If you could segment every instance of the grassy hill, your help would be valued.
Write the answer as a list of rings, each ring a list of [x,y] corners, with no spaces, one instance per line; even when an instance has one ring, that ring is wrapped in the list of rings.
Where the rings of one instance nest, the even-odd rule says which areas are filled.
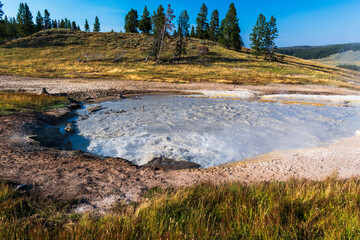
[[[331,65],[335,66],[344,65],[355,65],[360,66],[360,51],[354,51],[350,50],[345,52],[333,54],[325,58],[318,59],[314,60],[322,63]]]
[[[88,33],[69,30],[47,30],[35,34],[29,37],[16,40],[0,46],[0,74],[7,75],[59,78],[96,78],[159,81],[184,83],[201,81],[220,82],[235,84],[257,84],[278,83],[301,84],[332,84],[344,87],[350,86],[346,81],[360,78],[359,73],[304,60],[289,56],[285,56],[281,62],[269,62],[261,58],[255,58],[249,49],[244,48],[239,52],[226,49],[213,42],[196,39],[187,39],[188,53],[186,57],[182,59],[172,58],[176,42],[174,39],[169,40],[166,49],[162,63],[158,65],[151,61],[147,63],[143,62],[148,53],[152,38],[150,35],[119,33]],[[211,49],[208,55],[198,56],[197,47],[204,45]]]
[[[317,59],[326,58],[332,55],[342,53],[349,51],[360,51],[360,43],[352,43],[350,44],[338,44],[334,45],[318,46],[301,46],[289,47],[279,48],[278,51],[279,53],[289,55],[300,58],[305,59]]]

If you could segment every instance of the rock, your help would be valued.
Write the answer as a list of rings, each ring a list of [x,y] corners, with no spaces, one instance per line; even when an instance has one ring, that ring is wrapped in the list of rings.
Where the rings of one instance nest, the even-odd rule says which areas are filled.
[[[197,169],[201,167],[202,166],[198,164],[193,162],[185,161],[177,161],[163,157],[156,157],[145,165],[143,166],[150,167],[163,169],[172,170],[191,169]]]
[[[49,94],[46,89],[47,88],[42,88],[41,94],[45,95],[49,95]]]
[[[33,186],[28,184],[20,184],[22,185],[18,185],[14,190],[15,191],[29,191],[33,189]]]
[[[66,127],[63,129],[68,133],[74,133],[75,131],[75,130],[72,125],[71,123],[68,123]]]
[[[91,106],[87,108],[87,111],[91,112],[89,113],[94,113],[103,109],[104,109],[102,106],[98,105],[94,106]]]

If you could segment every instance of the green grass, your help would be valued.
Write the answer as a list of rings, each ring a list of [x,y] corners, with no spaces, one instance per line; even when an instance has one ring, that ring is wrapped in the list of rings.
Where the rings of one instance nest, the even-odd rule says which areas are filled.
[[[19,193],[15,193],[4,183],[0,183],[0,239],[360,239],[360,179],[338,180],[330,178],[321,182],[291,180],[287,182],[275,182],[250,185],[235,182],[219,185],[204,184],[180,189],[170,189],[166,190],[154,189],[147,194],[139,204],[119,204],[111,215],[93,217],[68,213],[72,203],[57,203],[42,199],[36,199]]]
[[[213,42],[191,38],[186,41],[188,45],[187,54],[182,60],[173,58],[176,39],[168,39],[162,63],[158,66],[154,61],[144,62],[148,54],[152,39],[150,35],[122,33],[89,33],[66,30],[46,30],[25,38],[16,40],[0,46],[0,74],[36,77],[65,78],[116,79],[173,82],[179,83],[198,82],[218,82],[234,84],[255,84],[259,85],[271,83],[302,84],[329,84],[348,88],[347,80],[360,79],[360,74],[355,72],[300,59],[286,55],[281,62],[273,62],[265,61],[262,57],[256,58],[249,49],[244,48],[238,52],[226,49]],[[197,47],[205,45],[211,50],[207,56],[198,56]]]
[[[26,93],[6,93],[0,92],[0,115],[9,115],[15,112],[42,112],[50,109],[57,108],[65,107],[68,101],[65,97],[61,97],[45,95],[41,95]]]

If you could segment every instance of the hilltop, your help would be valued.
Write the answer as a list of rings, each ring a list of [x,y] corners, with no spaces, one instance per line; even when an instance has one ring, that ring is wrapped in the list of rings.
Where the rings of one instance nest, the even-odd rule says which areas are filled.
[[[257,58],[252,54],[250,49],[244,48],[239,52],[226,49],[214,42],[192,38],[187,40],[187,56],[181,60],[173,57],[176,39],[169,39],[161,65],[151,61],[145,62],[152,39],[151,35],[141,34],[119,33],[91,33],[60,29],[52,29],[39,32],[31,36],[9,42],[0,46],[0,75],[10,75],[53,78],[119,79],[171,82],[177,83],[200,82],[215,82],[237,84],[250,84],[261,85],[271,83],[298,84],[329,84],[344,87],[354,87],[346,81],[360,78],[359,73],[300,59],[295,57],[282,55],[280,62],[272,62],[266,61],[261,57]],[[205,55],[198,55],[198,46],[205,46],[209,48],[209,53]]]

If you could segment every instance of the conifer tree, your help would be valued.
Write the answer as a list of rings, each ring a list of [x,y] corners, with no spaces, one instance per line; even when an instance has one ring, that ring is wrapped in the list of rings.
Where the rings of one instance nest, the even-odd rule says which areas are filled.
[[[40,12],[40,11],[37,12],[36,21],[36,31],[40,31],[44,29],[43,18]]]
[[[205,39],[208,38],[208,30],[209,26],[208,25],[207,18],[208,10],[206,5],[204,4],[201,5],[200,11],[196,20],[197,24],[196,31],[196,36],[201,39]]]
[[[277,48],[276,44],[275,43],[275,39],[278,38],[278,31],[276,19],[275,17],[271,16],[271,18],[269,22],[267,23],[266,28],[266,32],[264,41],[265,43],[266,53],[265,58],[265,60],[268,56],[271,63],[272,60],[275,60],[275,51]]]
[[[3,5],[0,0],[0,19],[1,21],[4,14],[3,10],[2,9]]]
[[[186,10],[184,10],[179,17],[178,24],[178,31],[179,41],[178,39],[176,46],[175,53],[180,59],[181,55],[186,55],[186,44],[184,41],[184,37],[188,37],[189,35],[189,29],[190,25],[189,22],[189,18],[188,14]]]
[[[178,37],[178,30],[180,29],[176,30],[176,28],[173,32],[172,36],[175,38]]]
[[[101,28],[100,27],[100,22],[98,17],[96,15],[94,26],[93,32],[100,32]]]
[[[143,33],[150,33],[150,32],[152,29],[152,24],[150,14],[146,6],[145,5],[143,13],[141,17],[141,20],[139,22],[139,26],[138,24],[139,30]]]
[[[161,41],[161,33],[165,23],[165,16],[164,9],[162,5],[159,5],[159,6],[152,16],[152,22],[153,40],[150,49],[149,54],[145,61],[146,63],[150,57],[157,57],[157,56],[159,52]]]
[[[84,29],[87,33],[88,32],[90,31],[90,27],[87,19],[85,21]]]
[[[132,33],[138,33],[137,26],[138,28],[139,23],[138,18],[138,14],[136,10],[132,9],[127,13],[127,14],[125,18],[125,32]]]
[[[47,9],[45,9],[44,14],[44,28],[46,29],[50,29],[52,24],[51,23],[50,13],[49,13]]]
[[[265,52],[266,48],[265,43],[265,37],[267,28],[267,24],[265,16],[262,14],[260,14],[257,20],[256,24],[253,29],[253,31],[250,35],[251,47],[253,50],[253,54],[257,57]]]
[[[191,29],[190,37],[195,38],[196,36],[195,29],[193,25]]]
[[[173,22],[172,22],[175,17],[174,12],[171,8],[171,6],[172,5],[168,4],[167,12],[166,12],[164,25],[161,34],[160,49],[159,47],[157,62],[158,64],[160,61],[162,52],[165,45],[166,38],[168,34],[168,32],[172,32],[174,26]]]
[[[52,28],[58,28],[59,27],[56,19],[54,20],[52,20]]]
[[[162,5],[159,5],[158,10],[157,8],[156,12],[154,11],[152,18],[152,28],[154,36],[154,37],[158,37],[161,31],[162,30],[165,23],[165,16],[164,9]]]
[[[220,39],[220,43],[226,47],[226,48],[230,48],[236,50],[240,50],[243,45],[244,45],[240,35],[241,30],[240,29],[238,21],[236,9],[234,3],[231,3],[227,14],[226,15],[225,19],[221,22],[220,33],[221,31]]]
[[[73,21],[72,24],[72,29],[77,31],[78,30],[77,25],[75,21]]]
[[[17,16],[17,20],[18,32],[20,37],[24,37],[30,35],[34,32],[34,28],[33,17],[27,4],[28,3],[20,3],[20,4]]]
[[[211,16],[210,26],[209,27],[209,39],[213,41],[217,41],[219,36],[220,21],[219,20],[219,14],[218,10],[214,10]]]
[[[61,19],[61,21],[59,25],[59,28],[66,28],[66,25],[64,19]]]

